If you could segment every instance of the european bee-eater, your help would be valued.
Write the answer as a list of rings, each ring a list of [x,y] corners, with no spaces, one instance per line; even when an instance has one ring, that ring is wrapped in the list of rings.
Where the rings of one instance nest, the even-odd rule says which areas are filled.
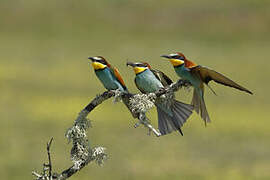
[[[173,97],[161,97],[157,99],[155,104],[157,108],[158,116],[158,127],[162,135],[170,133],[177,130],[183,135],[181,128],[186,121],[192,113],[193,109],[193,106],[180,102],[175,100],[173,95]],[[172,83],[172,80],[162,72],[157,70],[152,70],[149,64],[140,62],[136,63],[129,62],[126,64],[132,66],[136,75],[135,79],[135,83],[138,89],[143,93],[150,93],[155,92],[160,89]]]
[[[107,90],[114,90],[118,89],[121,91],[127,91],[127,89],[123,80],[119,73],[119,72],[116,68],[111,66],[105,59],[104,57],[100,56],[96,56],[94,57],[89,57],[88,59],[92,60],[92,65],[95,71],[96,76],[97,76],[103,85]]]
[[[94,57],[90,57],[87,59],[90,59],[92,61],[92,65],[94,69],[96,75],[103,85],[107,90],[119,90],[122,92],[128,92],[128,90],[117,68],[113,67],[106,61],[104,57],[100,56],[96,56]],[[132,112],[132,111],[129,107],[129,100],[126,98],[122,98],[123,102],[130,111],[134,118],[136,118],[138,115]]]
[[[236,83],[223,75],[215,71],[203,66],[195,64],[195,63],[189,60],[185,57],[183,53],[174,53],[176,54],[163,55],[160,57],[168,58],[171,63],[174,67],[175,71],[180,78],[187,80],[191,83],[194,88],[192,103],[196,112],[201,114],[200,115],[205,122],[205,123],[210,122],[210,118],[208,113],[206,107],[204,99],[204,84],[206,84],[210,89],[214,93],[215,93],[208,84],[211,80],[224,85],[227,86],[235,88],[239,90],[244,91],[250,94],[252,94],[252,92]]]

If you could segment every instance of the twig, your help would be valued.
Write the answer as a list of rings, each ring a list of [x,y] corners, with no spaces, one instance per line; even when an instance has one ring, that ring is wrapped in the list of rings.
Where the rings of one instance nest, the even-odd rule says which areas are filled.
[[[139,119],[143,125],[149,129],[149,136],[151,131],[152,132],[156,135],[156,137],[162,136],[161,135],[161,133],[157,130],[150,124],[148,119],[145,114],[141,114],[141,117],[140,115]]]
[[[43,173],[41,175],[38,173],[34,171],[32,171],[32,175],[36,176],[36,180],[51,180],[53,179],[52,172],[52,164],[51,160],[50,149],[53,139],[52,137],[48,143],[47,144],[47,148],[46,146],[48,158],[48,164],[44,163],[43,166]]]
[[[32,171],[32,175],[37,177],[35,178],[38,180],[42,178],[42,175],[41,175],[34,171]]]
[[[163,95],[164,94],[171,92],[175,92],[179,90],[180,88],[185,87],[189,87],[191,86],[190,82],[185,80],[180,79],[176,82],[175,82],[168,86],[160,89],[156,92],[155,93],[156,96],[159,97]]]
[[[51,160],[50,149],[53,139],[53,136],[49,142],[48,144],[47,142],[47,149],[48,159],[49,163],[47,164],[49,169],[49,176],[52,180],[52,164]]]

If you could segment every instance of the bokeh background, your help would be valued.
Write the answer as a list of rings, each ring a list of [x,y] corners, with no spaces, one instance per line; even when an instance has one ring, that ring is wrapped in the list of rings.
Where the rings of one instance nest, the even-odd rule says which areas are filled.
[[[31,170],[41,170],[42,163],[46,160],[45,143],[53,136],[55,140],[52,147],[53,169],[60,171],[71,165],[69,157],[70,146],[64,137],[65,130],[71,126],[78,113],[95,95],[105,90],[96,77],[87,59],[88,56],[103,55],[114,65],[118,67],[130,91],[138,92],[133,82],[134,72],[125,66],[126,59],[148,61],[152,66],[165,72],[174,80],[178,79],[170,64],[159,57],[161,54],[180,51],[199,64],[205,65],[221,72],[254,92],[253,96],[219,85],[211,84],[219,96],[214,95],[207,89],[206,101],[212,122],[205,128],[202,120],[195,112],[183,128],[184,138],[177,133],[159,138],[148,136],[145,128],[132,128],[135,122],[123,104],[119,103],[115,104],[110,99],[89,115],[94,127],[89,132],[92,146],[99,145],[106,146],[110,158],[102,168],[92,163],[71,179],[158,179],[208,179],[238,179],[270,179],[270,151],[269,86],[270,17],[270,0],[233,0],[223,1],[207,0],[203,1],[187,0],[147,0],[143,1],[127,0],[102,0],[96,1],[82,0],[78,1],[66,0],[0,0],[0,114],[1,118],[0,135],[1,148],[0,169],[1,179],[32,179]],[[192,93],[182,89],[177,94],[177,99],[190,102]],[[157,127],[156,111],[152,110],[148,115]]]

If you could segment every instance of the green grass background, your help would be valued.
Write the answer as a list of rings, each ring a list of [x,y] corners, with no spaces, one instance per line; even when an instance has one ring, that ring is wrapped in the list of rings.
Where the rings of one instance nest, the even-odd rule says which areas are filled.
[[[109,100],[93,111],[89,116],[94,126],[89,132],[92,146],[99,145],[105,146],[110,158],[102,168],[92,163],[71,179],[158,179],[181,179],[194,180],[235,179],[239,180],[260,179],[270,179],[270,121],[269,117],[270,35],[270,2],[266,0],[234,0],[222,1],[208,0],[204,1],[186,0],[147,0],[143,1],[125,0],[74,1],[70,0],[0,0],[0,114],[1,118],[0,135],[1,148],[0,169],[1,179],[31,179],[31,170],[41,170],[41,165],[46,160],[45,144],[52,136],[55,140],[52,147],[53,169],[60,171],[70,166],[69,153],[70,146],[64,137],[65,130],[72,124],[78,113],[95,95],[105,90],[96,77],[87,59],[87,56],[104,55],[114,66],[118,67],[130,91],[138,92],[133,82],[134,72],[125,66],[127,59],[135,61],[143,60],[150,62],[152,66],[165,72],[174,80],[178,79],[171,65],[159,57],[161,54],[180,51],[199,64],[208,66],[226,75],[254,92],[253,96],[219,85],[211,84],[219,96],[214,95],[207,89],[205,97],[212,121],[207,128],[195,112],[183,128],[184,138],[176,133],[159,138],[148,136],[145,128],[132,128],[135,122],[122,103],[115,104]],[[176,93],[178,99],[189,103],[192,92],[182,90]],[[157,127],[156,113],[154,109],[148,115]]]

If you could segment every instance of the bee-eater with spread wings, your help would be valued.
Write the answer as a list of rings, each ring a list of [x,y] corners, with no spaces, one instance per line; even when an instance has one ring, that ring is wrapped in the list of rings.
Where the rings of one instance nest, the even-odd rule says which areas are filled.
[[[164,135],[172,132],[177,130],[183,135],[181,128],[186,121],[192,113],[193,109],[193,106],[174,100],[174,96],[170,98],[166,97],[166,98],[162,97],[158,98],[155,104],[157,108],[158,116],[158,127],[161,134]],[[127,65],[132,66],[134,71],[136,75],[135,79],[135,83],[138,89],[143,93],[150,93],[155,92],[160,89],[172,83],[172,80],[162,72],[157,70],[153,70],[148,63],[137,62],[137,63],[128,62]]]
[[[186,58],[183,53],[177,53],[166,55],[162,55],[161,57],[167,58],[171,63],[173,65],[177,75],[183,79],[187,80],[191,83],[194,88],[192,103],[196,112],[201,114],[200,115],[205,122],[205,123],[210,122],[210,118],[208,113],[206,107],[204,99],[204,84],[205,84],[215,93],[208,84],[211,80],[212,80],[223,85],[235,88],[239,90],[244,91],[250,94],[254,94],[252,92],[236,83],[223,75],[219,73],[204,66],[198,65],[191,61]]]

